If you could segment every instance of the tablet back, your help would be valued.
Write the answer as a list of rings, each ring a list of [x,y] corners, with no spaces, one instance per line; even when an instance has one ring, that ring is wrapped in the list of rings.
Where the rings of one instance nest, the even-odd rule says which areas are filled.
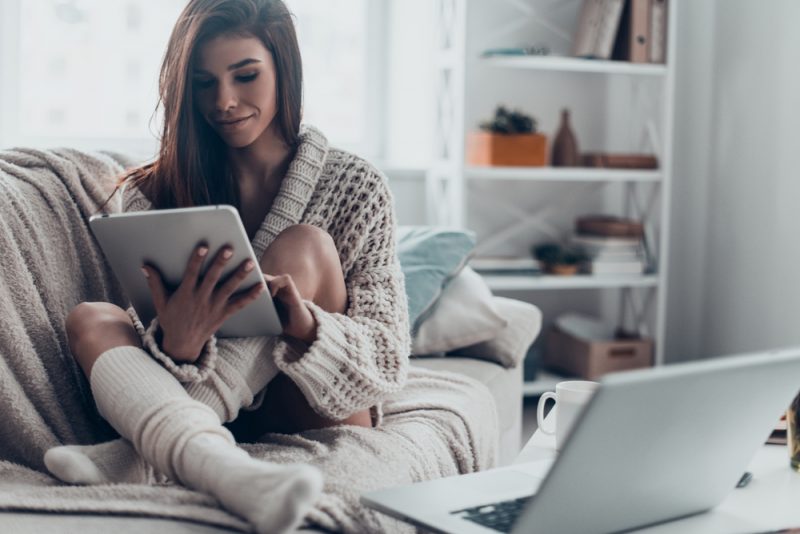
[[[233,246],[234,256],[229,260],[221,278],[222,281],[245,260],[249,258],[259,265],[235,207],[224,205],[198,207],[97,215],[90,218],[90,226],[111,266],[143,323],[146,327],[156,314],[149,288],[140,268],[145,263],[157,266],[169,291],[175,290],[181,281],[190,257],[197,245],[205,241],[210,251],[200,272],[204,273],[220,248],[227,244]],[[268,292],[263,292],[258,299],[229,318],[217,333],[217,337],[249,337],[281,334],[282,328],[276,309]],[[239,288],[244,290],[264,281],[259,267],[251,271]]]

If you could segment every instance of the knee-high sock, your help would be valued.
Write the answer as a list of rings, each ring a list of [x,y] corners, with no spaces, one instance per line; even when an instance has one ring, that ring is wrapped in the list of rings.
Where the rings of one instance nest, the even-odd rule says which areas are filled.
[[[236,418],[240,409],[250,406],[255,398],[278,373],[272,354],[276,339],[268,337],[250,337],[252,338],[222,339],[217,340],[218,358],[215,369],[205,381],[182,384],[190,396],[214,409],[221,421],[228,422]],[[44,459],[49,471],[62,481],[74,484],[96,484],[119,483],[148,484],[164,480],[164,476],[156,473],[141,457],[126,439],[117,439],[105,443],[89,445],[71,445],[49,449]]]
[[[161,473],[190,487],[213,495],[228,510],[247,519],[258,532],[284,532],[296,528],[321,491],[322,481],[319,471],[309,466],[281,466],[255,460],[236,446],[230,433],[222,426],[216,413],[206,405],[191,398],[176,379],[141,349],[134,347],[117,347],[102,354],[95,363],[90,378],[91,387],[100,413],[122,436],[129,440],[145,460]]]

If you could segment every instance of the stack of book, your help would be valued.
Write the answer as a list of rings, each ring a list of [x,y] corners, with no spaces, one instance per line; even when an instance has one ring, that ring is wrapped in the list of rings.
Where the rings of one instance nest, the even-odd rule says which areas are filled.
[[[583,269],[588,273],[600,275],[621,275],[625,274],[638,275],[645,273],[648,265],[647,252],[644,239],[644,228],[640,222],[611,216],[588,216],[579,218],[576,222],[576,233],[573,239],[573,244],[585,251],[588,258]]]

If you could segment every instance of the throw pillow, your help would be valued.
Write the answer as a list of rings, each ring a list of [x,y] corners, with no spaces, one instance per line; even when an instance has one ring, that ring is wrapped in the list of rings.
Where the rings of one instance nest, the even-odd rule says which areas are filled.
[[[408,299],[409,319],[412,333],[416,332],[419,326],[432,311],[444,287],[464,266],[475,244],[474,233],[445,228],[400,226],[397,235],[397,253],[405,279],[405,285]]]
[[[492,339],[508,325],[496,309],[491,292],[482,277],[469,267],[465,267],[446,287],[429,317],[420,324],[418,331],[412,340],[412,355],[427,355],[443,353]]]
[[[542,323],[542,313],[536,306],[522,301],[500,297],[494,297],[493,301],[500,316],[508,323],[496,336],[489,340],[453,351],[454,355],[478,358],[493,361],[507,368],[513,368],[519,365],[540,332]]]

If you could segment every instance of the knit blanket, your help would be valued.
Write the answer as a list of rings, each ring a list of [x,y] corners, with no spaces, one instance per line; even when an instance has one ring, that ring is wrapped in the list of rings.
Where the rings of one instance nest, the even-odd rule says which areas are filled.
[[[0,151],[0,301],[0,409],[4,424],[0,426],[0,510],[132,515],[179,519],[248,531],[246,523],[220,509],[213,498],[175,485],[146,486],[121,484],[89,487],[65,486],[47,474],[41,457],[48,448],[62,443],[94,443],[114,438],[115,432],[98,416],[90,396],[88,384],[70,356],[63,324],[72,307],[82,301],[109,301],[123,306],[126,300],[90,232],[87,221],[112,191],[114,179],[123,171],[119,156],[62,149],[49,151],[27,150]],[[306,462],[321,468],[326,480],[323,495],[307,518],[309,527],[345,532],[414,531],[411,527],[360,506],[358,499],[363,491],[481,470],[495,465],[497,445],[492,437],[497,435],[494,401],[485,386],[459,375],[412,368],[405,388],[384,404],[384,419],[380,428],[337,427],[289,435],[266,434],[256,443],[240,445],[254,457],[275,462]]]

